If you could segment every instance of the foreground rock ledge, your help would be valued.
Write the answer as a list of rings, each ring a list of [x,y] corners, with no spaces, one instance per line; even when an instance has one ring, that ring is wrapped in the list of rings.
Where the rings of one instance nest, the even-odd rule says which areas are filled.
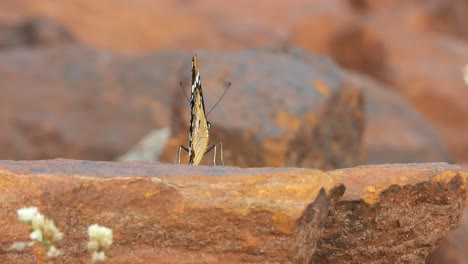
[[[468,175],[461,167],[449,165],[445,163],[432,163],[430,164],[410,164],[365,166],[328,172],[334,179],[346,186],[346,192],[330,214],[322,237],[317,244],[311,263],[424,263],[428,254],[436,248],[448,231],[457,228],[462,217],[466,195],[466,182]]]
[[[135,162],[129,163],[50,160],[46,161],[0,161],[0,201],[2,205],[0,213],[0,263],[36,263],[45,259],[45,252],[39,246],[22,252],[14,252],[8,249],[13,242],[26,240],[28,236],[27,226],[17,221],[16,209],[26,206],[38,206],[43,213],[54,220],[66,236],[61,246],[65,255],[60,258],[61,263],[89,263],[89,255],[86,251],[86,227],[94,222],[114,229],[114,244],[111,250],[112,263],[377,263],[423,263],[427,255],[445,235],[447,231],[457,227],[463,210],[467,173],[458,167],[441,163],[429,164],[389,165],[370,166],[324,172],[308,169],[276,168],[243,169],[228,167],[209,167]]]
[[[226,167],[210,167],[136,162],[128,163],[78,161],[69,160],[11,162],[0,160],[0,199],[2,206],[0,221],[0,263],[34,263],[45,256],[40,248],[14,253],[7,248],[15,241],[28,240],[28,227],[17,221],[16,209],[27,206],[38,206],[41,212],[54,220],[65,236],[62,246],[65,255],[60,259],[65,263],[89,262],[90,255],[86,252],[86,226],[97,223],[113,229],[115,242],[111,251],[113,263],[198,263],[287,262],[306,263],[312,255],[327,218],[330,207],[344,192],[344,187],[319,170],[267,168],[245,169]]]

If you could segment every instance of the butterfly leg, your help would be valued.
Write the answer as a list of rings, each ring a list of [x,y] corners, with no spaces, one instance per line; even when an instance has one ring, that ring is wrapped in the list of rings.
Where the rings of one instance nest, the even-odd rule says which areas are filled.
[[[180,164],[180,155],[181,149],[183,149],[188,152],[189,150],[188,148],[182,145],[180,145],[177,150],[176,158],[175,162],[176,164]]]
[[[218,141],[208,146],[204,154],[205,154],[214,149],[213,161],[213,165],[217,166],[216,165],[216,154],[217,150],[216,145],[220,144],[220,158],[222,166],[224,166],[223,155],[223,148],[222,141],[218,140]]]

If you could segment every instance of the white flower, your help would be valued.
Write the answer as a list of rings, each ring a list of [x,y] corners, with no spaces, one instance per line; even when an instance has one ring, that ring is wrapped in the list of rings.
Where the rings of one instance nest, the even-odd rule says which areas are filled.
[[[48,250],[46,255],[50,258],[55,258],[59,256],[61,252],[51,243],[59,241],[63,238],[63,234],[57,228],[52,220],[46,218],[40,213],[36,207],[30,207],[26,208],[22,208],[17,211],[19,220],[22,222],[27,223],[32,231],[29,236],[32,242],[28,243],[16,243],[11,247],[16,249],[21,250],[28,246],[34,244],[34,242],[38,242],[44,245]]]
[[[45,219],[41,228],[42,228],[45,237],[52,241],[60,241],[63,237],[63,235],[58,229],[53,221],[49,219]]]
[[[37,214],[38,214],[38,210],[37,207],[28,207],[26,208],[22,208],[18,210],[17,211],[18,217],[20,222],[28,223],[32,221],[33,217]]]
[[[98,262],[104,262],[106,257],[105,253],[102,251],[98,251],[100,252],[95,251],[94,253],[93,251],[92,257],[92,261],[93,263]]]
[[[51,246],[48,251],[47,254],[48,258],[55,258],[59,256],[61,252],[54,246]]]
[[[42,229],[42,228],[44,224],[45,218],[41,213],[37,212],[32,218],[31,222],[31,226],[33,230]]]
[[[30,238],[32,241],[36,241],[41,242],[43,238],[43,234],[42,234],[41,230],[37,229],[35,230],[34,231],[30,233]]]
[[[98,251],[99,249],[99,244],[98,242],[94,240],[90,240],[87,245],[88,250],[91,251]]]
[[[98,244],[97,248],[106,250],[112,245],[113,241],[113,234],[112,230],[106,227],[98,225],[99,224],[94,224],[88,227],[88,233],[89,239],[88,248],[90,248],[90,250],[96,250],[96,243]]]
[[[54,233],[53,237],[53,241],[61,241],[63,238],[63,233],[59,232],[57,228],[57,231]]]
[[[50,258],[54,258],[58,257],[61,253],[60,250],[58,250],[55,246],[51,246],[48,251],[47,254],[48,257]]]
[[[105,251],[109,249],[113,242],[113,234],[112,230],[106,227],[97,224],[93,224],[88,227],[88,231],[89,241],[87,246],[88,250],[92,251],[92,263],[99,262],[103,262],[106,258],[106,253]]]

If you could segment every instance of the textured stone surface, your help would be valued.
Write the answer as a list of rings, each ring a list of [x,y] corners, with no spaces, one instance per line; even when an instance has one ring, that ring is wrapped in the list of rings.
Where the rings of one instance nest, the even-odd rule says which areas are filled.
[[[345,72],[325,58],[294,49],[279,50],[253,50],[241,52],[199,52],[206,107],[210,109],[225,89],[226,81],[234,82],[231,89],[209,118],[212,124],[211,141],[223,140],[226,164],[241,166],[297,166],[327,169],[356,166],[365,162],[365,152],[369,163],[448,161],[452,160],[441,139],[429,124],[396,96],[377,83],[349,72]],[[7,159],[39,159],[59,157],[99,160],[110,160],[124,153],[152,129],[171,127],[173,136],[164,150],[162,161],[173,162],[177,145],[187,144],[189,112],[188,105],[177,84],[183,79],[187,93],[191,52],[157,53],[150,56],[130,57],[73,46],[14,51],[0,53],[0,81],[4,89],[2,98],[0,120],[6,125],[0,135],[2,146],[0,157]],[[205,159],[205,164],[211,164],[211,152]],[[364,126],[366,130],[363,147],[362,141]]]
[[[38,206],[41,212],[55,221],[65,238],[62,244],[64,255],[61,259],[64,263],[76,263],[87,260],[89,254],[85,251],[86,227],[91,224],[98,223],[113,229],[115,242],[111,249],[112,263],[188,263],[194,260],[205,263],[263,263],[267,262],[304,263],[311,257],[328,215],[328,211],[344,192],[344,187],[323,172],[316,170],[277,168],[242,169],[231,167],[210,167],[136,162],[132,163],[97,162],[70,160],[49,160],[24,162],[0,161],[0,199],[2,206],[0,221],[0,263],[36,263],[37,259],[44,259],[44,252],[37,248],[19,253],[8,251],[8,247],[15,241],[27,240],[28,227],[17,220],[16,209],[27,206]]]
[[[189,107],[177,84],[183,80],[187,92],[189,84],[186,77],[190,72],[190,59],[193,54],[188,52],[160,53],[138,57],[130,57],[87,49],[76,46],[11,51],[0,54],[0,82],[4,90],[0,103],[0,122],[7,124],[0,135],[0,159],[39,159],[60,157],[96,160],[110,160],[124,153],[152,129],[171,126],[172,136],[162,156],[162,161],[173,162],[177,146],[188,142]],[[298,51],[283,52],[279,51],[251,50],[242,52],[199,52],[204,95],[207,110],[211,108],[226,87],[226,81],[233,81],[233,86],[221,103],[208,117],[212,124],[210,141],[222,140],[224,144],[224,157],[227,165],[248,166],[296,166],[326,169],[355,166],[363,162],[361,139],[364,123],[362,95],[359,89],[345,87],[340,69],[325,58]],[[211,158],[207,158],[205,163],[210,163]]]
[[[198,52],[206,107],[210,109],[226,87],[225,82],[232,81],[233,86],[221,103],[208,117],[211,124],[210,134],[211,142],[222,139],[224,148],[224,159],[226,163],[238,166],[295,166],[328,169],[354,166],[363,162],[363,150],[361,146],[361,139],[364,126],[364,107],[361,91],[353,87],[346,87],[343,75],[338,67],[326,58],[298,50],[277,51],[251,50],[240,52]],[[189,108],[175,110],[172,120],[172,130],[174,137],[168,143],[162,161],[173,162],[175,150],[180,144],[186,145],[188,141]],[[179,104],[188,105],[182,96]],[[205,159],[207,164],[211,164],[211,159]],[[183,161],[187,160],[187,155],[183,155]],[[211,157],[212,153],[206,155]]]
[[[456,230],[449,232],[444,240],[436,250],[430,254],[426,260],[426,264],[431,264],[447,263],[456,264],[468,264],[468,252],[467,248],[468,242],[468,206],[466,206],[464,210],[463,216],[461,222],[459,226]],[[464,164],[462,167],[464,168],[465,172],[468,171],[468,164]]]
[[[447,234],[447,236],[437,249],[429,255],[425,262],[428,264],[439,264],[443,263],[458,264],[468,264],[468,253],[467,249],[468,241],[468,207],[465,207],[462,219],[460,225],[457,229],[452,231]]]
[[[206,106],[210,109],[226,87],[226,81],[234,82],[231,89],[209,118],[212,124],[211,141],[223,140],[226,164],[242,166],[279,166],[284,165],[310,167],[325,169],[354,166],[365,162],[365,151],[368,163],[450,161],[450,157],[437,133],[416,113],[396,96],[379,84],[352,73],[342,71],[326,58],[293,49],[285,50],[255,50],[240,52],[200,52],[201,70]],[[189,111],[188,105],[177,84],[180,80],[184,80],[186,92],[190,70],[190,53],[162,53],[139,57],[129,57],[72,46],[10,51],[0,55],[0,81],[5,90],[2,98],[0,120],[6,125],[0,135],[3,148],[0,153],[4,159],[40,159],[58,157],[110,160],[124,153],[152,129],[172,126],[173,137],[164,150],[163,161],[173,162],[177,145],[187,144]],[[212,152],[204,162],[210,165]],[[362,141],[364,125],[366,129],[363,147]]]
[[[316,170],[288,168],[267,168],[243,169],[231,167],[210,167],[138,162],[100,162],[69,160],[48,160],[44,161],[0,161],[0,199],[2,206],[0,213],[0,263],[35,263],[46,258],[42,247],[34,247],[23,252],[13,252],[8,249],[14,241],[26,241],[28,234],[27,226],[17,221],[16,209],[27,206],[38,206],[42,213],[54,220],[66,237],[61,246],[65,255],[60,259],[64,263],[88,262],[89,255],[86,251],[86,226],[97,222],[114,230],[114,244],[110,251],[112,263],[189,263],[194,260],[205,263],[262,263],[269,262],[294,263],[423,263],[426,257],[447,233],[458,226],[464,206],[468,173],[458,167],[442,163],[368,166],[337,170],[326,173]]]
[[[346,186],[346,191],[342,198],[330,215],[322,237],[310,263],[423,263],[427,255],[433,250],[449,231],[458,227],[463,212],[466,196],[466,183],[468,174],[458,166],[452,166],[445,163],[434,163],[430,164],[406,164],[366,166],[327,172],[331,177]]]

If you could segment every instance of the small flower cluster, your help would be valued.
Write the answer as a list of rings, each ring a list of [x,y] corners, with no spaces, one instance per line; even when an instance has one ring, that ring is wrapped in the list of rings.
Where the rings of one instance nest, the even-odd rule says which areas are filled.
[[[93,224],[88,227],[88,231],[89,241],[87,246],[88,250],[92,252],[92,263],[99,262],[104,262],[106,255],[106,251],[109,249],[113,242],[113,234],[112,230],[106,227],[97,224]]]
[[[15,245],[19,248],[32,245],[36,242],[43,244],[47,250],[47,256],[50,258],[57,258],[60,254],[60,250],[53,244],[62,240],[64,234],[60,232],[53,221],[44,217],[38,210],[36,207],[29,207],[27,208],[22,208],[17,211],[19,221],[30,225],[31,232],[29,236],[32,241],[31,243],[26,243]]]

